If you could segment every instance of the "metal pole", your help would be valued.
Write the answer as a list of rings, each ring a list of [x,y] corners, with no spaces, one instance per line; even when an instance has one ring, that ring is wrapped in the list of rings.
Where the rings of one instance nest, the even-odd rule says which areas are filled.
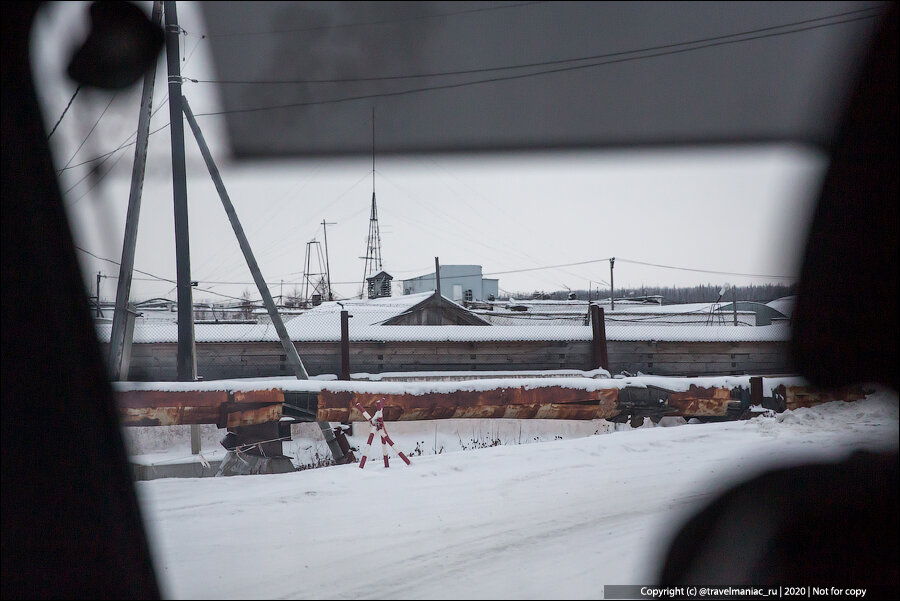
[[[737,310],[736,303],[736,287],[732,285],[733,315],[734,326],[738,326]]]
[[[102,313],[100,303],[100,290],[101,280],[103,277],[102,272],[98,271],[96,278],[96,292],[97,290],[96,299],[97,304],[96,307],[96,317],[102,317]]]
[[[216,165],[186,98],[182,98],[183,109],[207,166],[252,275],[283,348],[297,378],[303,380],[308,379],[308,373],[294,345],[291,341],[252,251]],[[340,463],[344,456],[328,422],[317,422],[336,462]]]
[[[179,381],[196,381],[196,363],[195,358],[191,277],[190,272],[190,258],[185,159],[179,48],[179,30],[175,0],[165,0],[166,43],[173,178],[177,293],[178,325],[177,376]]]
[[[613,274],[615,258],[614,257],[610,259],[610,286],[611,294],[610,292],[611,306],[611,311],[614,310],[614,281]]]
[[[609,369],[607,342],[605,328],[605,316],[603,308],[597,305],[590,305],[592,331],[593,335],[593,368],[600,367],[607,370]]]
[[[438,297],[442,296],[441,295],[440,275],[440,271],[439,258],[435,256],[435,273],[436,285],[435,292]]]
[[[336,223],[328,223],[324,218],[322,222],[323,228],[325,248],[326,268],[326,277],[328,289],[328,301],[333,301],[333,297],[330,276],[330,268],[328,251],[327,234],[327,225]]]
[[[349,312],[346,310],[342,310],[340,315],[341,321],[341,380],[350,380],[350,364],[349,341]]]
[[[128,366],[124,361],[124,349],[127,343],[126,338],[127,323],[129,318],[128,307],[132,282],[135,251],[146,162],[152,101],[156,75],[156,62],[144,76],[133,168],[131,182],[117,288],[109,351],[108,364],[109,377],[114,381],[127,379]],[[158,26],[161,20],[162,4],[161,0],[156,0],[153,4],[151,20]]]

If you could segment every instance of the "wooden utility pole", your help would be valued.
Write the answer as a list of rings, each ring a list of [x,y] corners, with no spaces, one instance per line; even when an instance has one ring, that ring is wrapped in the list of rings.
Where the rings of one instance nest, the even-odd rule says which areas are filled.
[[[189,237],[184,139],[184,128],[181,103],[181,87],[179,44],[180,28],[178,24],[175,0],[166,0],[164,5],[166,32],[166,45],[172,163],[176,262],[176,279],[178,319],[177,324],[177,381],[195,381],[197,376],[193,316],[192,285],[190,271]],[[191,448],[193,454],[199,454],[201,446],[199,425],[191,425]]]
[[[190,260],[183,117],[182,110],[182,82],[180,74],[179,40],[180,30],[177,19],[176,1],[165,0],[166,42],[173,182],[176,264],[178,325],[177,376],[179,381],[196,381],[196,365],[194,340],[192,290],[190,272]]]
[[[125,226],[125,231],[118,278],[114,313],[109,348],[108,367],[109,377],[114,381],[128,378],[128,366],[123,358],[131,355],[125,351],[131,343],[130,336],[127,335],[128,305],[132,283],[135,252],[144,178],[146,163],[152,102],[156,76],[156,62],[144,76],[132,175]],[[161,0],[155,0],[153,5],[151,18],[154,24],[159,25],[161,20],[162,4]]]
[[[289,336],[259,267],[219,172],[186,98],[182,98],[183,110],[205,161],[220,198],[267,311],[290,364],[293,368],[297,379],[305,380],[309,378],[308,373],[296,349]],[[344,458],[344,454],[340,447],[328,422],[317,422],[336,462],[341,463]]]

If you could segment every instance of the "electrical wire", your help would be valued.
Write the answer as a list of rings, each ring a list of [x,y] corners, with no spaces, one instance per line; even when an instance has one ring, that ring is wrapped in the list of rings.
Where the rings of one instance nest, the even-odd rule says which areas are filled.
[[[829,20],[862,13],[871,13],[881,8],[870,7],[831,15],[716,36],[634,49],[577,57],[494,67],[487,67],[436,72],[386,76],[316,79],[264,80],[213,80],[191,79],[193,83],[211,83],[225,85],[269,85],[355,83],[454,76],[539,67],[610,58],[633,54],[669,49],[721,40]],[[878,16],[874,14],[864,18]]]
[[[199,117],[258,112],[273,110],[333,104],[361,100],[394,97],[424,92],[453,89],[477,85],[530,78],[550,74],[567,72],[679,54],[715,47],[793,34],[863,20],[877,18],[877,14],[845,19],[840,21],[799,28],[783,32],[776,32],[732,40],[726,40],[684,48],[585,64],[562,67],[527,73],[504,76],[498,76],[482,79],[385,92],[381,92],[343,97],[265,106],[232,109],[195,114]]]
[[[794,276],[763,274],[756,274],[720,271],[684,267],[658,264],[618,257],[615,260],[627,263],[636,264],[674,270],[721,275],[741,277],[772,278],[774,279],[798,280],[800,277]]]
[[[170,278],[166,278],[133,267],[133,271],[149,277],[157,281],[172,283],[177,285],[177,281]],[[108,258],[102,257],[76,245],[76,249],[98,260],[104,261],[119,266],[120,262]],[[192,287],[198,290],[226,298],[242,301],[246,301],[246,299],[216,292],[208,289],[197,287]],[[105,276],[117,279],[119,276]],[[258,302],[262,299],[258,299],[250,302]]]
[[[396,23],[427,19],[440,18],[476,13],[516,8],[532,5],[545,3],[545,1],[534,1],[490,7],[484,7],[431,15],[419,15],[403,18],[331,25],[314,26],[302,28],[275,30],[256,32],[235,32],[215,34],[204,34],[208,37],[212,38],[269,35],[288,33],[298,33],[334,29],[349,28]]]
[[[118,94],[118,90],[112,97],[95,122],[88,133],[79,145],[64,167],[63,169],[67,168],[78,153],[90,137],[117,96]]]
[[[108,153],[104,153],[102,162],[94,167],[72,185],[64,192],[64,197],[88,177],[96,170],[100,168],[108,159],[117,152],[136,144],[136,141],[121,145],[120,147]],[[108,170],[102,174],[92,188],[102,181],[109,172],[111,170]],[[169,123],[149,133],[150,136],[168,127]],[[72,206],[84,197],[84,195],[81,197],[68,206]]]
[[[50,139],[63,119],[72,104],[72,103],[82,87],[82,84],[79,84],[76,88],[72,96],[65,107],[57,121],[50,132],[47,137],[48,141]]]

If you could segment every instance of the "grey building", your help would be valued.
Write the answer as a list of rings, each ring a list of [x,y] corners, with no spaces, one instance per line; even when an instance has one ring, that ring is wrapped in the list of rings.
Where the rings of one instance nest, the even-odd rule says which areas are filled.
[[[498,279],[484,278],[482,274],[482,265],[440,265],[441,294],[454,302],[483,301],[498,297]],[[414,294],[431,291],[436,288],[435,272],[403,281],[403,295]]]

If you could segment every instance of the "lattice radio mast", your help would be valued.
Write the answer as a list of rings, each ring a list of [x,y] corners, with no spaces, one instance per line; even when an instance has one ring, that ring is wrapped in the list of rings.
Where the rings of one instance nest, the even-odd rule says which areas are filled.
[[[382,271],[382,260],[380,231],[378,221],[375,188],[375,112],[373,106],[372,111],[372,195],[368,237],[366,247],[366,251],[364,273],[360,298],[364,297],[367,285],[366,279]]]
[[[321,243],[314,239],[306,243],[304,278],[302,303],[306,307],[314,306],[323,300],[329,300],[330,292],[327,285],[327,272],[322,253]],[[313,298],[318,295],[318,302]]]

